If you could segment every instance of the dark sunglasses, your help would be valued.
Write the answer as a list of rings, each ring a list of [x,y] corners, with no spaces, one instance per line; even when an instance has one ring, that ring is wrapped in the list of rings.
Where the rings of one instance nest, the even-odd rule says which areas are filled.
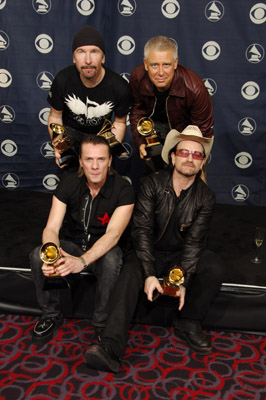
[[[191,154],[193,159],[198,160],[202,160],[204,158],[204,154],[198,151],[190,151],[186,149],[178,149],[176,153],[177,156],[181,157],[186,158]]]

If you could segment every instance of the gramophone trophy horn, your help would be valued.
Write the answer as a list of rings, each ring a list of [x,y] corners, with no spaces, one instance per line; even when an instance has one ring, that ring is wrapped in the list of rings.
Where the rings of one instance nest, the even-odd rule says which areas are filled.
[[[154,128],[154,124],[151,118],[147,117],[144,117],[139,120],[137,125],[137,129],[140,135],[145,137],[146,144],[146,148],[145,149],[147,153],[147,157],[150,158],[154,156],[160,155],[162,150],[162,144],[161,144],[156,132]]]
[[[72,144],[71,140],[67,134],[67,130],[66,129],[63,125],[55,123],[51,123],[50,128],[52,129],[53,135],[52,142],[52,146],[57,149],[60,154],[59,164],[61,165],[66,164],[74,157],[74,153],[72,149]]]
[[[53,264],[61,257],[60,251],[58,247],[55,243],[51,242],[46,242],[48,243],[43,244],[40,249],[40,257],[41,259],[44,263],[52,265]],[[55,272],[49,275],[49,276],[53,277],[54,276],[60,276]]]
[[[175,297],[176,296],[176,292],[179,290],[179,286],[183,284],[184,282],[184,269],[178,266],[173,266],[175,267],[171,268],[167,276],[163,278],[162,286],[165,295],[173,296]]]
[[[115,136],[111,131],[111,130],[114,126],[110,120],[106,119],[105,119],[104,123],[101,129],[97,134],[97,136],[102,136],[107,140],[109,145],[111,149],[113,154],[119,155],[124,152],[126,151],[126,150],[122,144],[118,141],[117,140]]]

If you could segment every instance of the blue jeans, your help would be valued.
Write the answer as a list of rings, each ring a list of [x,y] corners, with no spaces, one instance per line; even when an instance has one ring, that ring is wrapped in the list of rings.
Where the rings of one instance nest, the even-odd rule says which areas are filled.
[[[119,275],[122,267],[123,253],[119,246],[115,246],[108,252],[95,262],[87,267],[87,270],[93,273],[97,277],[94,311],[92,321],[93,325],[97,327],[104,327],[107,316],[110,295],[115,282]],[[56,289],[46,290],[42,289],[44,288],[46,278],[41,269],[43,262],[41,261],[39,253],[41,247],[36,247],[30,254],[30,262],[33,278],[36,288],[36,292],[38,303],[42,311],[44,317],[53,317],[61,315],[60,300],[60,290]],[[72,255],[78,257],[84,253],[77,244],[63,240],[59,243],[63,250]]]

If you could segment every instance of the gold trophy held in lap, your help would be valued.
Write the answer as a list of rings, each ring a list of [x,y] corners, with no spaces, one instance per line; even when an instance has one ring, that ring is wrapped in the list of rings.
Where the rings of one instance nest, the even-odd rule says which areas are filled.
[[[161,144],[158,136],[155,129],[154,128],[154,123],[151,118],[147,117],[144,117],[139,120],[137,125],[137,129],[140,135],[144,137],[146,142],[146,147],[145,149],[147,153],[147,158],[152,158],[153,156],[157,156],[161,154],[162,148],[162,144]]]
[[[179,287],[183,284],[185,279],[184,277],[185,273],[183,268],[179,266],[174,266],[169,270],[168,275],[162,278],[158,278],[164,292],[163,295],[171,296],[172,297],[176,297],[177,292],[179,291]],[[153,297],[153,301],[157,299],[160,295],[160,293],[156,290]]]
[[[178,266],[173,266],[175,267],[171,268],[167,276],[163,278],[163,281],[161,285],[164,291],[165,296],[166,295],[175,297],[176,296],[176,292],[179,290],[179,286],[183,284],[184,282],[184,269]]]

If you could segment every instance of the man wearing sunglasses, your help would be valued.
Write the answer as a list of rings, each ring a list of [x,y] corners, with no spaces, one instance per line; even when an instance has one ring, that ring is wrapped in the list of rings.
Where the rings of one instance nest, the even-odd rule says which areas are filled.
[[[128,328],[136,307],[140,291],[144,288],[148,300],[152,302],[157,294],[165,294],[158,277],[166,276],[175,265],[184,270],[184,281],[174,295],[179,298],[176,318],[174,322],[174,333],[180,339],[193,351],[205,355],[211,354],[212,349],[210,339],[202,330],[201,323],[207,315],[209,307],[219,290],[224,274],[224,264],[216,254],[206,248],[206,240],[215,204],[215,195],[200,177],[201,170],[212,149],[212,138],[205,138],[197,126],[190,125],[180,133],[172,129],[166,138],[162,153],[162,160],[171,167],[143,178],[133,216],[132,237],[134,250],[125,257],[123,269],[117,281],[113,292],[106,325],[103,332],[101,344],[90,346],[85,353],[86,363],[91,368],[107,371],[118,372],[121,358],[127,342]]]

